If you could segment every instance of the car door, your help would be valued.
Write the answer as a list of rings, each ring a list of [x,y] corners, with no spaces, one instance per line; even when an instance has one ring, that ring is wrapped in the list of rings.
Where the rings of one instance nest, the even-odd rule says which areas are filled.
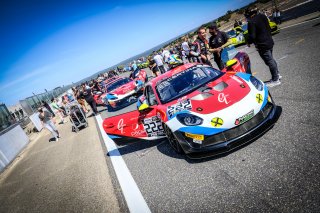
[[[105,119],[103,123],[103,127],[106,133],[116,142],[124,143],[129,142],[140,141],[139,139],[149,140],[153,140],[164,137],[164,133],[161,120],[157,115],[157,107],[158,105],[155,94],[150,85],[148,85],[145,89],[144,93],[145,99],[149,107],[141,112],[137,110],[115,116]]]

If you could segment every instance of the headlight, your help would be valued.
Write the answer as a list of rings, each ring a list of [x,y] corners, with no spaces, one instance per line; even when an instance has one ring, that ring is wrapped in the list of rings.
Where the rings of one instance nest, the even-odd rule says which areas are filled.
[[[250,82],[254,85],[257,90],[262,91],[263,90],[263,86],[262,82],[253,76],[250,76]]]
[[[192,126],[201,125],[203,121],[203,119],[195,115],[183,113],[181,114],[179,114],[176,116],[180,123],[181,123],[187,126]]]

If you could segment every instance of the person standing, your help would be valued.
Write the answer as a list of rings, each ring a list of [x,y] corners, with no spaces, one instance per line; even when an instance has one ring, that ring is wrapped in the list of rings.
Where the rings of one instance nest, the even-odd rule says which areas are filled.
[[[93,95],[90,87],[87,87],[86,84],[82,84],[81,88],[80,97],[83,97],[90,106],[92,108],[94,116],[95,115],[99,114],[98,113],[96,103],[93,97]]]
[[[62,110],[58,105],[56,101],[56,99],[52,98],[51,101],[51,106],[56,115],[58,115],[60,119],[60,121],[62,124],[65,123],[64,120],[62,113]]]
[[[42,101],[42,105],[51,113],[54,118],[55,116],[55,114],[48,103],[46,101]]]
[[[154,56],[153,58],[155,62],[156,63],[158,68],[162,74],[166,72],[165,68],[164,67],[164,62],[162,56],[160,55],[154,51],[153,54],[154,52]]]
[[[221,59],[221,52],[223,48],[228,46],[233,43],[232,42],[231,39],[229,39],[228,35],[224,32],[218,30],[218,28],[215,23],[212,23],[209,28],[209,33],[210,31],[211,36],[209,39],[209,47],[210,47],[209,51],[213,53],[214,59],[214,60],[221,71],[224,67],[224,64]]]
[[[38,116],[41,122],[43,127],[49,130],[55,139],[55,141],[58,141],[58,138],[60,138],[60,135],[52,120],[52,115],[49,111],[45,110],[42,109],[44,108],[40,108],[38,109],[39,115],[40,116]]]
[[[273,57],[273,50],[274,42],[272,38],[270,25],[266,16],[260,13],[258,13],[256,9],[249,8],[245,10],[245,15],[248,20],[248,44],[254,43],[257,49],[260,56],[263,60],[265,64],[269,67],[270,71],[272,77],[271,80],[265,83],[270,87],[272,87],[281,84],[280,79],[282,78],[279,74],[277,63]]]
[[[209,53],[208,48],[209,50],[208,41],[206,38],[206,30],[204,27],[200,27],[198,30],[198,35],[191,47],[190,54],[192,58],[192,61],[195,62],[204,63],[209,65],[212,66],[212,65],[209,59]]]
[[[155,77],[159,76],[161,74],[158,68],[156,63],[152,57],[149,57],[149,68],[153,73]]]
[[[188,61],[189,63],[190,61],[190,46],[188,42],[188,38],[186,36],[184,39],[184,42],[182,42],[181,47],[185,54],[186,58]]]

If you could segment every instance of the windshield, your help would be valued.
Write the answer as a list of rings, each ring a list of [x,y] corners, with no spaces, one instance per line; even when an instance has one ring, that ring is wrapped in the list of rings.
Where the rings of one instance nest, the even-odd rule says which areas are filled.
[[[130,79],[126,78],[122,79],[121,79],[109,85],[108,84],[106,88],[108,92],[112,91],[119,87],[121,87],[121,86],[126,84],[130,82]]]
[[[185,70],[174,75],[159,82],[156,86],[156,90],[160,99],[162,103],[166,103],[172,100],[176,99],[189,93],[204,84],[215,79],[223,74],[219,71],[213,68],[209,67],[192,67],[192,68]]]

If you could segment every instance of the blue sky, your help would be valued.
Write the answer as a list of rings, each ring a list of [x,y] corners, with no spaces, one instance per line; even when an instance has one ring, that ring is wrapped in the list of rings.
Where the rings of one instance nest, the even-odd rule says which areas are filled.
[[[223,15],[228,10],[233,10],[246,5],[253,0],[203,0],[196,1],[192,0],[134,1],[80,0],[0,0],[0,101],[8,105],[12,105],[34,93],[42,93],[45,89],[50,90],[58,86],[67,85],[82,79],[153,47],[172,38]]]

